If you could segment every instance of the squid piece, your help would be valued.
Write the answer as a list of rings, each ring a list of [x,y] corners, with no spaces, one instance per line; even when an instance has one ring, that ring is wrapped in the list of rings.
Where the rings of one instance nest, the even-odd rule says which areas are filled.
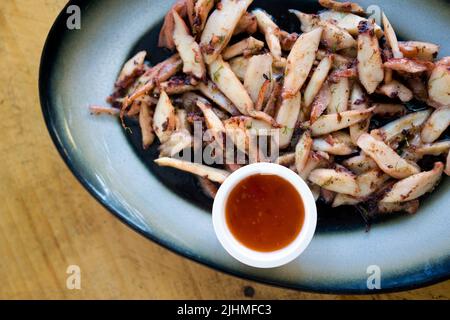
[[[126,88],[134,81],[137,76],[140,76],[143,71],[144,64],[147,53],[146,51],[141,51],[125,63],[123,67],[115,84],[116,88]]]
[[[282,50],[287,51],[291,51],[293,46],[297,40],[299,36],[299,34],[295,33],[289,33],[285,31],[281,30],[283,31],[280,31],[280,38],[281,46]]]
[[[388,181],[390,177],[382,172],[376,169],[377,170],[372,170],[361,175],[356,177],[357,184],[360,190],[358,196],[352,196],[344,194],[338,194],[333,202],[333,207],[338,207],[344,205],[355,205],[364,201],[371,195],[378,191]]]
[[[196,0],[195,3],[193,10],[191,22],[192,30],[194,36],[200,35],[205,26],[209,13],[210,13],[214,6],[214,1],[210,0]]]
[[[378,206],[378,212],[382,214],[390,213],[405,212],[409,214],[414,214],[418,211],[420,204],[419,200],[414,200],[409,202],[401,203],[379,203]]]
[[[320,5],[326,8],[340,12],[359,14],[360,15],[364,15],[365,11],[362,7],[355,3],[349,2],[340,2],[332,0],[319,0]]]
[[[361,22],[368,22],[368,19],[362,17],[355,14],[338,12],[329,10],[330,11],[325,11],[320,13],[319,15],[321,19],[335,24],[339,27],[346,30],[348,32],[353,36],[357,36],[359,32],[358,27]],[[384,33],[380,26],[374,23],[374,31],[377,37],[380,38],[384,35]]]
[[[386,39],[392,51],[393,57],[396,58],[403,58],[403,53],[400,51],[396,34],[392,26],[384,12],[382,14],[382,20]]]
[[[191,9],[193,0],[178,0],[172,7],[169,11],[165,17],[164,22],[159,35],[158,47],[163,47],[171,50],[175,49],[175,44],[173,38],[173,32],[175,27],[173,17],[173,12],[177,12],[183,18],[190,14],[188,12],[188,7]]]
[[[120,113],[120,109],[109,107],[102,106],[96,105],[91,105],[90,107],[89,105],[90,113],[93,115],[100,115],[104,114],[114,116],[118,116]]]
[[[344,112],[321,116],[320,118],[309,127],[311,128],[313,137],[324,135],[344,129],[356,124],[369,118],[372,114],[374,109],[370,108],[371,109],[359,110],[346,111]]]
[[[374,34],[372,23],[362,22],[359,26],[360,32],[358,38],[358,70],[359,78],[366,91],[370,94],[374,93],[379,84],[384,80],[384,72],[383,63],[379,46],[378,40]]]
[[[391,104],[381,103],[377,103],[372,105],[375,109],[374,114],[378,116],[391,118],[392,117],[404,116],[407,113],[408,109],[402,104]]]
[[[450,107],[450,65],[442,65],[438,64],[433,70],[428,82],[428,91],[430,100],[436,103],[440,106],[445,107]]]
[[[416,199],[433,190],[441,178],[444,168],[444,164],[440,162],[435,163],[433,170],[426,172],[419,173],[411,176],[398,182],[392,186],[391,190],[381,199],[381,203],[402,203],[411,201]]]
[[[259,99],[260,92],[265,83],[271,84],[272,74],[272,67],[273,59],[272,55],[268,54],[261,55],[257,55],[250,58],[246,73],[244,80],[244,87],[249,94],[254,104],[256,104]],[[262,97],[264,102],[269,98],[270,88],[265,93]]]
[[[348,142],[347,139],[341,139],[342,135],[338,135],[337,133],[333,136],[331,135],[327,137],[314,139],[313,146],[313,150],[317,151],[321,151],[333,155],[343,156],[350,155],[356,152],[356,148],[352,144],[349,137]]]
[[[332,97],[330,88],[328,84],[329,83],[324,83],[318,94],[313,101],[312,106],[311,104],[310,124],[314,124],[315,122],[323,113],[328,107],[331,101],[331,97]]]
[[[310,153],[312,149],[313,141],[311,137],[311,134],[307,131],[305,131],[297,144],[295,150],[295,164],[297,172],[299,173],[303,172],[303,171],[306,166],[309,159]]]
[[[377,163],[371,158],[363,153],[359,155],[345,160],[342,163],[345,167],[349,169],[353,172],[359,175],[360,175],[374,169],[377,169],[378,167]]]
[[[322,87],[331,69],[333,62],[333,56],[329,55],[322,59],[313,74],[305,90],[304,97],[304,106],[309,107],[312,103]]]
[[[164,167],[170,167],[193,174],[207,179],[211,181],[219,183],[223,183],[230,174],[230,173],[224,170],[214,168],[196,163],[193,163],[173,158],[164,157],[154,160],[158,165]]]
[[[264,108],[264,113],[265,113],[273,117],[275,117],[276,108],[280,99],[281,94],[282,90],[282,85],[281,81],[275,81],[275,82],[272,87],[270,94],[265,107]]]
[[[238,78],[239,80],[244,81],[245,76],[248,66],[250,58],[248,57],[239,56],[228,61],[232,70]]]
[[[144,103],[142,104],[141,105],[141,109],[139,115],[139,124],[141,129],[142,141],[142,145],[144,150],[148,149],[153,143],[155,139],[155,134],[153,128],[153,112],[150,108],[150,105]]]
[[[447,156],[445,170],[445,174],[448,176],[450,176],[450,152]]]
[[[407,41],[405,42],[399,42],[399,48],[403,55],[408,58],[413,58],[428,61],[433,61],[438,54],[440,47],[437,45],[431,43],[415,41]]]
[[[241,34],[242,33],[252,34],[256,33],[258,27],[256,18],[252,13],[246,12],[245,13],[239,21],[234,31],[233,35]]]
[[[331,96],[331,100],[329,104],[327,109],[329,114],[340,113],[344,112],[348,110],[348,103],[350,95],[350,84],[348,78],[340,78],[337,83],[332,83],[330,86]]]
[[[434,64],[430,62],[405,58],[391,58],[384,63],[384,67],[392,70],[414,74],[420,73],[432,70],[434,68]]]
[[[239,115],[241,113],[239,111],[233,104],[218,88],[212,81],[209,80],[205,83],[202,82],[197,85],[197,89],[205,96],[210,99],[222,109],[229,113],[233,116]]]
[[[176,155],[186,148],[190,148],[193,143],[193,139],[191,135],[188,130],[182,129],[184,130],[178,130],[171,134],[169,139],[161,145],[159,149],[160,153],[159,157],[172,157]]]
[[[217,142],[222,143],[223,141],[223,134],[226,132],[225,127],[220,119],[213,110],[211,106],[205,104],[201,101],[197,101],[197,106],[199,107],[203,114],[205,118],[206,126],[207,124],[208,129],[212,131],[212,134]]]
[[[351,110],[364,110],[369,108],[369,104],[368,99],[366,95],[360,85],[356,82],[354,82],[352,90],[350,100]],[[370,124],[371,116],[369,118],[354,125],[349,128],[351,139],[353,144],[356,145],[359,137],[363,134],[368,132]]]
[[[450,106],[448,107],[444,107],[437,110],[433,112],[426,122],[422,130],[421,135],[422,141],[425,143],[431,143],[437,140],[443,133],[447,129],[450,124]]]
[[[217,7],[209,17],[201,36],[200,46],[203,53],[204,60],[208,65],[213,63],[218,57],[229,42],[238,23],[241,18],[242,17],[253,0],[242,0],[238,1],[232,0],[222,0],[221,5]]]
[[[288,153],[278,157],[275,161],[275,163],[286,167],[291,167],[289,166],[295,165],[296,155],[294,152],[292,153]]]
[[[321,34],[322,44],[334,52],[345,49],[350,48],[356,47],[357,43],[355,39],[344,29],[341,28],[330,22],[321,20],[319,16],[306,14],[302,12],[295,10],[288,10],[292,13],[296,15],[302,24],[301,28],[303,32],[310,32],[317,28],[323,28],[323,33]]]
[[[123,102],[122,109],[125,110],[133,101],[142,96],[149,93],[155,88],[157,84],[165,81],[174,76],[177,72],[181,70],[183,63],[178,53],[165,60],[150,69],[145,73],[137,80],[137,84],[135,89],[125,98]]]
[[[209,73],[211,78],[221,92],[234,104],[241,114],[247,115],[249,111],[254,109],[254,105],[252,100],[243,85],[233,72],[230,67],[230,65],[226,62],[219,56],[216,60],[209,65]]]
[[[271,16],[261,9],[256,9],[252,13],[256,18],[258,27],[265,37],[267,44],[272,55],[275,60],[280,60],[282,52],[280,40],[279,36],[280,32],[280,28],[274,23]]]
[[[209,198],[214,199],[215,199],[216,195],[217,195],[218,189],[217,185],[213,182],[205,178],[199,177],[198,176],[198,181],[200,186],[202,190]]]
[[[447,141],[434,142],[436,143],[421,145],[417,147],[413,147],[413,153],[417,155],[420,158],[426,155],[430,155],[437,156],[448,153],[450,149],[450,140],[445,140]]]
[[[229,60],[237,56],[243,55],[248,56],[255,54],[261,50],[264,46],[264,42],[263,42],[252,37],[249,37],[235,44],[230,46],[224,50],[222,56],[224,60]]]
[[[374,169],[360,175],[356,179],[358,185],[360,190],[359,194],[357,196],[360,198],[366,198],[382,188],[385,183],[390,179],[390,176],[386,174],[378,169]]]
[[[327,169],[314,169],[309,176],[309,181],[318,185],[322,188],[326,190],[349,195],[357,196],[360,190],[356,181],[356,177],[352,174],[343,170]]]
[[[315,60],[316,53],[318,49],[323,28],[318,28],[310,32],[302,34],[297,40],[288,57],[287,62],[283,92],[283,97],[285,98],[294,97],[299,91],[305,82],[309,74]]]
[[[402,101],[403,102],[407,102],[413,99],[413,92],[408,88],[399,82],[395,80],[391,80],[390,82],[383,85],[377,89],[377,93],[385,95],[393,99],[398,99]]]
[[[388,143],[391,143],[401,138],[405,132],[409,132],[418,128],[421,128],[431,114],[431,110],[423,110],[425,111],[415,112],[407,115],[401,118],[389,123],[383,127],[372,131],[371,134],[378,139],[382,140]]]
[[[188,29],[181,17],[180,17],[176,11],[173,11],[174,27],[173,40],[183,62],[183,72],[187,74],[191,74],[198,79],[204,79],[206,75],[206,70],[202,55],[200,49],[200,47],[192,36],[189,34]]]
[[[369,134],[363,134],[358,140],[358,146],[369,156],[374,160],[382,171],[391,176],[397,179],[403,179],[420,172],[420,169],[415,165],[400,157],[396,152],[383,142],[375,139]]]
[[[196,89],[195,83],[196,85],[197,81],[193,78],[189,77],[181,77],[175,76],[167,81],[160,83],[158,87],[154,89],[153,93],[158,95],[161,91],[165,91],[169,95],[175,95],[182,94],[186,92],[193,91]]]
[[[277,115],[275,119],[277,123],[283,126],[281,130],[279,139],[280,149],[284,149],[290,145],[296,123],[300,112],[301,102],[301,94],[299,90],[293,98],[283,99],[282,103],[278,111]]]
[[[167,94],[162,90],[159,100],[155,109],[153,121],[153,128],[156,135],[162,143],[163,143],[169,140],[170,136],[175,129],[176,120],[175,109],[172,104]]]
[[[311,151],[307,162],[302,171],[298,172],[298,173],[303,180],[307,181],[312,171],[319,168],[329,165],[330,158],[328,154],[324,152],[317,152]]]

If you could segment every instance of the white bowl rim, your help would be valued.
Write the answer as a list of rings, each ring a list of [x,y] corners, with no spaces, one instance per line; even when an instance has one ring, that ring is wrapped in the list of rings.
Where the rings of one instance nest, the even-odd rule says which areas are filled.
[[[280,165],[271,163],[256,163],[244,167],[236,171],[229,176],[222,185],[219,190],[214,201],[212,217],[215,232],[217,237],[224,248],[229,254],[242,263],[257,268],[273,268],[282,266],[291,262],[301,255],[309,245],[314,235],[317,224],[317,210],[315,200],[311,191],[305,181],[297,174],[293,171]],[[259,252],[251,249],[245,246],[236,239],[231,232],[226,222],[225,207],[229,194],[239,182],[249,177],[258,174],[266,174],[279,176],[290,183],[297,191],[302,199],[305,210],[305,215],[302,228],[298,236],[287,246],[279,250],[271,252]]]

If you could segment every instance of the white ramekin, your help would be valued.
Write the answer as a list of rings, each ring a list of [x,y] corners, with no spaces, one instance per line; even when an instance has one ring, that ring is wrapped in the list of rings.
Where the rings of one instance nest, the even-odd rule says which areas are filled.
[[[305,182],[296,173],[285,167],[276,164],[264,163],[258,163],[243,167],[229,176],[220,188],[215,198],[213,209],[213,223],[216,234],[221,244],[229,254],[239,261],[247,265],[259,268],[275,268],[286,264],[297,258],[308,246],[314,235],[317,223],[317,210],[315,201],[313,195]],[[250,249],[239,242],[233,235],[229,229],[226,220],[225,208],[230,193],[239,182],[248,177],[257,174],[265,174],[276,175],[290,182],[296,189],[300,195],[304,203],[305,213],[304,224],[298,236],[291,244],[284,248],[273,252],[260,252]]]

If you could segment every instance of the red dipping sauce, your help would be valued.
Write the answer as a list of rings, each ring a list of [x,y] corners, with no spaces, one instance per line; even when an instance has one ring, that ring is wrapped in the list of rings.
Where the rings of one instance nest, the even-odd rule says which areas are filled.
[[[261,252],[272,252],[285,248],[295,240],[299,234],[303,226],[305,215],[305,210],[303,201],[300,195],[296,189],[291,183],[276,175],[268,175],[259,174],[248,177],[243,180],[233,189],[228,198],[226,204],[226,221],[229,228],[234,237],[245,246],[253,250]]]

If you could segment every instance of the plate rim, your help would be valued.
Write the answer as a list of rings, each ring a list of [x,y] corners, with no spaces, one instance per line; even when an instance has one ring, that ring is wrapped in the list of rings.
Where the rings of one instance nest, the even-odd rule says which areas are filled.
[[[57,130],[50,112],[53,106],[48,98],[50,73],[45,72],[51,69],[52,64],[47,57],[52,55],[49,49],[52,46],[59,47],[54,40],[62,33],[57,28],[63,23],[67,8],[72,5],[76,5],[90,2],[85,0],[69,0],[57,16],[52,25],[48,33],[43,47],[39,64],[38,79],[39,100],[41,107],[41,111],[49,134],[54,145],[67,167],[75,177],[94,199],[95,199],[111,214],[124,224],[145,238],[170,251],[171,252],[214,270],[242,279],[251,281],[279,288],[288,289],[319,294],[348,295],[369,295],[378,294],[395,293],[413,290],[428,287],[445,281],[450,280],[450,273],[430,276],[430,278],[414,284],[404,284],[400,281],[393,286],[376,290],[362,289],[343,289],[336,286],[328,290],[316,289],[302,285],[296,285],[282,284],[261,277],[248,275],[238,271],[227,269],[218,264],[205,261],[193,254],[187,253],[175,245],[172,245],[155,236],[150,232],[141,228],[130,219],[126,218],[121,212],[101,197],[98,191],[94,188],[86,177],[76,169],[70,157],[64,151],[63,143],[60,141]]]

